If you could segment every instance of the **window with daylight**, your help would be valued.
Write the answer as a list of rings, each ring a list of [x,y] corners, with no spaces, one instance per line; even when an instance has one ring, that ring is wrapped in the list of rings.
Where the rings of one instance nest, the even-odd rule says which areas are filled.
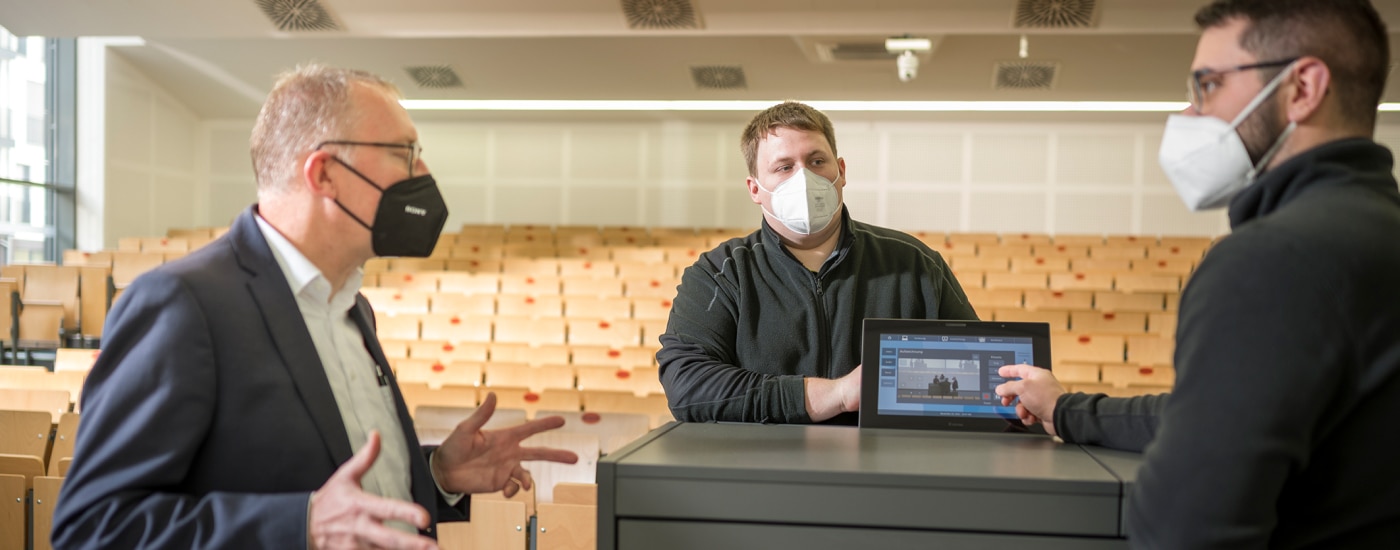
[[[0,264],[54,261],[62,247],[72,247],[74,228],[74,87],[75,62],[73,40],[17,36],[0,27],[0,102],[5,108],[0,110]]]

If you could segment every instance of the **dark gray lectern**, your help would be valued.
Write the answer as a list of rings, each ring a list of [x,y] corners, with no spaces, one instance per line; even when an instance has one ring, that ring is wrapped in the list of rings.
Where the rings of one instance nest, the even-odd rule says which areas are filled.
[[[1058,444],[1043,436],[865,429],[825,426],[671,423],[598,462],[598,541],[600,549],[709,549],[784,548],[823,549],[927,547],[952,548],[1037,548],[1092,549],[1125,548],[1122,525],[1122,470],[1134,467],[1134,454],[1116,455],[1116,470],[1110,470],[1079,446]]]

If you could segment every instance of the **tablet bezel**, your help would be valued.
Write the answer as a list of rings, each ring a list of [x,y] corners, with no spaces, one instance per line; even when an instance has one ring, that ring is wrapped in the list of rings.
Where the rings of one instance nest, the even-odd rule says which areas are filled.
[[[1039,425],[1027,428],[1014,414],[1009,419],[936,416],[880,415],[878,411],[879,372],[879,336],[890,333],[931,335],[1031,337],[1033,365],[1049,370],[1051,363],[1049,323],[887,319],[865,319],[863,324],[861,357],[864,367],[862,371],[859,423],[862,428],[885,428],[993,432],[1046,433]]]

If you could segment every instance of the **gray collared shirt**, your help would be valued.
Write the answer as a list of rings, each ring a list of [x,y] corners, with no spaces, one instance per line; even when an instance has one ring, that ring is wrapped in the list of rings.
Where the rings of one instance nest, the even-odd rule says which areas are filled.
[[[338,292],[332,294],[329,281],[296,247],[258,215],[255,220],[290,286],[325,372],[353,450],[357,450],[366,443],[370,430],[379,431],[382,444],[378,457],[361,481],[362,489],[371,494],[413,503],[411,489],[410,452],[402,426],[397,415],[392,386],[381,383],[382,375],[367,349],[363,335],[349,314],[362,283],[364,273],[357,268]],[[392,527],[409,532],[418,532],[412,526],[398,522],[388,522]],[[448,493],[438,487],[450,504],[455,504],[463,495]]]

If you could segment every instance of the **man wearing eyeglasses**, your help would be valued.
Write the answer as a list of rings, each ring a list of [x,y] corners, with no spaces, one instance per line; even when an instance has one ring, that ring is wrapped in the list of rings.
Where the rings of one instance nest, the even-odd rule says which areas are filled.
[[[437,522],[467,519],[470,493],[504,491],[507,497],[533,484],[521,461],[575,462],[570,451],[520,446],[525,437],[563,425],[556,416],[497,431],[480,430],[495,409],[493,394],[438,447],[420,447],[401,395],[374,332],[372,310],[359,292],[364,262],[373,256],[427,256],[447,219],[447,209],[417,145],[417,133],[392,85],[368,73],[311,65],[282,76],[258,116],[251,142],[259,202],[238,217],[224,238],[136,279],[110,311],[102,354],[87,379],[74,460],[56,509],[52,537],[55,547],[134,548],[433,548]]]
[[[1018,411],[1026,422],[1041,421],[1066,441],[1146,451],[1125,511],[1130,544],[1146,548],[1392,548],[1400,537],[1400,481],[1392,467],[1400,462],[1400,442],[1390,436],[1400,391],[1400,202],[1391,152],[1372,140],[1380,97],[1390,68],[1386,28],[1368,0],[1218,0],[1195,16],[1203,31],[1192,67],[1190,109],[1169,119],[1160,154],[1162,167],[1192,210],[1228,206],[1233,232],[1208,253],[1182,294],[1175,360],[1178,378],[1172,394],[1125,399],[1065,393],[1050,372],[1021,365],[1002,368],[1002,376],[1022,378],[996,389],[1006,403],[1019,396]]]

